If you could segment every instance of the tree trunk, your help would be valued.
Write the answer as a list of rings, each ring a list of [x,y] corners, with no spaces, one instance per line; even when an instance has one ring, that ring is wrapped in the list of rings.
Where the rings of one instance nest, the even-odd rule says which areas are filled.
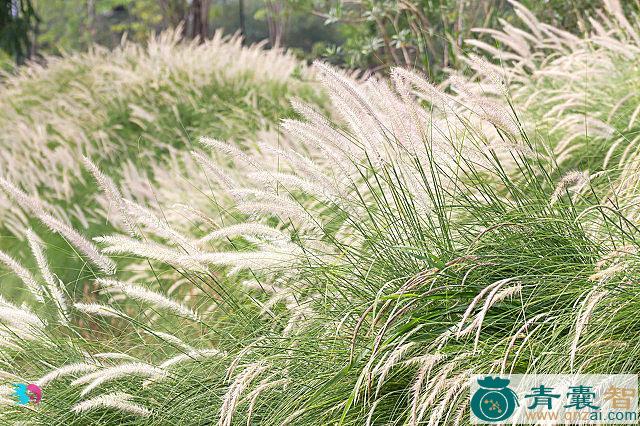
[[[29,59],[34,60],[38,59],[37,58],[38,50],[38,46],[37,41],[38,43],[39,29],[39,21],[36,21],[34,25],[32,37],[32,40],[29,47]]]
[[[190,11],[191,35],[192,38],[199,38],[201,43],[208,38],[208,20],[210,4],[210,0],[193,0]]]
[[[269,39],[271,47],[276,47],[283,44],[284,33],[286,24],[286,19],[283,2],[278,0],[269,0],[265,2],[267,13],[267,20],[269,32]]]
[[[245,20],[244,15],[244,2],[243,0],[239,0],[239,17],[240,35],[244,38],[246,38]]]
[[[88,32],[90,37],[90,41],[93,43],[95,41],[96,31],[95,25],[96,15],[95,4],[95,0],[87,0],[87,24]]]

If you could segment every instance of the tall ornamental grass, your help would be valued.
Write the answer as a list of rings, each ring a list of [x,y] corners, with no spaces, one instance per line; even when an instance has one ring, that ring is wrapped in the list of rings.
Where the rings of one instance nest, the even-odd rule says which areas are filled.
[[[274,132],[279,119],[292,113],[287,98],[294,95],[310,100],[320,100],[316,90],[309,81],[308,68],[283,51],[262,49],[260,45],[243,46],[239,37],[224,36],[220,33],[201,44],[179,42],[179,30],[166,32],[141,45],[124,40],[113,52],[97,45],[85,53],[69,53],[59,57],[47,57],[44,65],[33,64],[20,68],[18,75],[3,75],[0,93],[0,175],[37,197],[53,218],[67,223],[91,236],[111,231],[107,220],[111,207],[95,194],[99,193],[89,170],[80,165],[87,156],[116,182],[131,178],[136,184],[126,186],[127,195],[150,205],[154,202],[153,188],[155,181],[165,179],[165,170],[173,170],[178,157],[191,150],[199,137],[206,135],[227,139],[241,146],[267,132]],[[18,242],[25,242],[25,231],[31,227],[43,229],[39,223],[15,207],[10,199],[2,195],[0,199],[0,248],[13,256],[25,257],[26,252]],[[49,252],[53,263],[64,265],[66,272],[58,271],[66,281],[82,280],[84,266],[60,239],[42,234],[47,243],[56,249]]]
[[[640,237],[633,212],[635,196],[628,180],[633,174],[631,139],[621,137],[625,108],[590,98],[594,92],[607,100],[610,78],[594,75],[586,86],[559,71],[564,66],[578,69],[588,55],[607,59],[615,73],[634,75],[631,69],[621,70],[640,45],[633,36],[637,30],[620,12],[619,3],[609,0],[590,34],[582,38],[539,23],[526,9],[514,4],[525,25],[492,33],[505,47],[492,62],[472,56],[466,59],[474,70],[452,74],[445,89],[406,69],[394,69],[389,79],[357,81],[319,62],[314,70],[331,101],[334,119],[296,98],[291,102],[300,118],[283,120],[284,136],[267,138],[248,150],[209,136],[201,138],[190,153],[171,164],[190,183],[174,186],[169,178],[157,181],[152,191],[181,214],[164,215],[166,205],[151,207],[131,196],[136,174],[115,181],[88,155],[83,164],[101,189],[114,231],[89,240],[51,213],[30,189],[3,180],[2,189],[21,211],[59,233],[88,264],[83,295],[69,295],[47,263],[47,250],[34,231],[28,239],[38,269],[24,269],[21,261],[3,255],[0,260],[23,282],[30,301],[23,306],[1,299],[3,401],[2,420],[68,424],[369,425],[468,424],[468,377],[476,373],[633,373],[638,371],[639,300],[635,293]],[[14,382],[37,383],[43,388],[43,400],[37,407],[12,405],[9,385]],[[589,144],[615,145],[607,162],[607,150],[587,158]],[[584,134],[567,139],[574,117],[582,118]],[[587,96],[589,107],[570,105],[581,96]],[[636,80],[619,78],[629,94]],[[592,126],[616,128],[611,133],[591,132]],[[548,99],[553,90],[562,90],[568,98]],[[618,157],[618,150],[629,149],[626,161]]]

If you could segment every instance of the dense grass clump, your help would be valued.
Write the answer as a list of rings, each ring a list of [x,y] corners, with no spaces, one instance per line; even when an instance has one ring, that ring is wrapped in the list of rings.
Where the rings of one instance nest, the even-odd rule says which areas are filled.
[[[242,46],[240,38],[223,36],[219,33],[203,44],[179,42],[179,31],[169,31],[149,40],[144,46],[125,41],[113,51],[96,46],[86,53],[72,53],[46,59],[46,66],[35,64],[19,69],[19,75],[6,75],[0,90],[0,169],[2,176],[41,200],[55,217],[94,236],[112,230],[107,219],[113,207],[97,196],[98,189],[90,173],[81,165],[83,156],[87,156],[115,181],[132,180],[135,184],[127,185],[127,196],[153,206],[158,202],[153,186],[163,179],[176,180],[180,177],[166,175],[165,170],[175,171],[182,155],[193,149],[196,138],[206,135],[232,140],[240,146],[259,137],[274,134],[279,119],[292,113],[288,100],[292,95],[319,102],[317,90],[308,82],[309,76],[305,66],[289,55],[277,50],[265,51],[259,46]],[[16,256],[26,255],[17,243],[25,240],[25,229],[40,226],[38,222],[21,213],[8,198],[0,195],[0,248]],[[55,270],[65,282],[80,280],[83,266],[66,247],[63,240],[43,235],[50,246],[51,263],[66,268]]]
[[[621,125],[605,120],[612,110],[605,102],[583,109],[558,103],[557,116],[527,102],[532,93],[549,93],[561,87],[577,99],[584,86],[563,84],[552,52],[569,51],[577,62],[587,54],[610,58],[611,64],[625,63],[617,43],[636,51],[635,29],[619,12],[618,2],[610,0],[593,35],[580,38],[540,24],[522,7],[515,5],[529,31],[507,26],[496,38],[517,52],[494,52],[500,64],[473,57],[466,59],[478,75],[452,74],[448,91],[405,69],[394,69],[389,79],[354,80],[320,62],[314,72],[331,100],[333,119],[306,101],[291,100],[299,119],[282,120],[284,135],[268,138],[246,150],[215,138],[201,137],[191,151],[153,169],[152,192],[160,204],[149,206],[133,170],[113,179],[88,157],[83,166],[102,190],[102,205],[111,206],[109,231],[90,241],[51,214],[38,196],[2,180],[2,190],[21,207],[20,211],[58,231],[88,264],[81,294],[69,294],[51,272],[36,234],[29,234],[37,274],[7,257],[0,258],[24,283],[31,300],[22,306],[0,299],[4,351],[0,363],[8,384],[19,380],[41,384],[45,397],[36,409],[11,405],[8,386],[2,393],[8,404],[0,414],[1,420],[75,424],[231,424],[459,425],[468,423],[468,377],[475,373],[636,373],[640,365],[638,302],[633,280],[639,269],[637,252],[640,243],[631,188],[623,184],[633,175],[631,162],[621,161],[619,169],[606,169],[614,155],[581,156],[592,139],[588,124],[584,134],[565,140],[575,115],[600,127]],[[611,133],[598,133],[598,144],[616,143]],[[589,80],[592,91],[607,79]]]

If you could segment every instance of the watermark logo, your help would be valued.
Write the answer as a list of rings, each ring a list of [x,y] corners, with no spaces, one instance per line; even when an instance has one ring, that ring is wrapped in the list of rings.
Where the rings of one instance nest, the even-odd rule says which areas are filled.
[[[470,403],[472,424],[488,424],[495,423],[553,425],[564,424],[582,424],[586,425],[609,424],[638,424],[638,375],[615,374],[617,375],[512,375],[502,376],[478,375],[470,377]]]
[[[488,422],[498,422],[509,418],[514,412],[518,403],[518,397],[516,393],[508,387],[510,380],[504,378],[487,376],[486,378],[476,380],[480,388],[473,393],[470,404],[472,412],[478,419]]]
[[[31,384],[17,383],[13,385],[14,389],[14,394],[17,399],[17,403],[20,405],[25,405],[30,403],[37,404],[41,401],[42,397],[42,391],[40,387],[35,384]]]

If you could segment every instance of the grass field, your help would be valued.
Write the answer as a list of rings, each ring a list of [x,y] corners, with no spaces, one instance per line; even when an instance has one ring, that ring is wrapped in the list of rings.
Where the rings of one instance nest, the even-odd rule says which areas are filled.
[[[237,39],[217,38],[203,45],[181,45],[170,32],[142,47],[128,44],[113,52],[98,50],[54,60],[45,68],[26,68],[3,84],[0,144],[6,148],[0,157],[3,234],[0,259],[6,270],[0,304],[3,421],[48,424],[464,425],[469,423],[468,377],[474,373],[638,373],[640,354],[635,277],[640,270],[637,198],[640,28],[609,0],[590,34],[579,37],[541,23],[522,6],[514,5],[521,22],[488,31],[496,43],[469,41],[478,51],[460,58],[464,66],[438,86],[410,70],[394,69],[388,77],[357,78],[319,62],[307,68],[282,52],[242,47]],[[36,407],[13,404],[11,383],[38,383],[44,398]]]

